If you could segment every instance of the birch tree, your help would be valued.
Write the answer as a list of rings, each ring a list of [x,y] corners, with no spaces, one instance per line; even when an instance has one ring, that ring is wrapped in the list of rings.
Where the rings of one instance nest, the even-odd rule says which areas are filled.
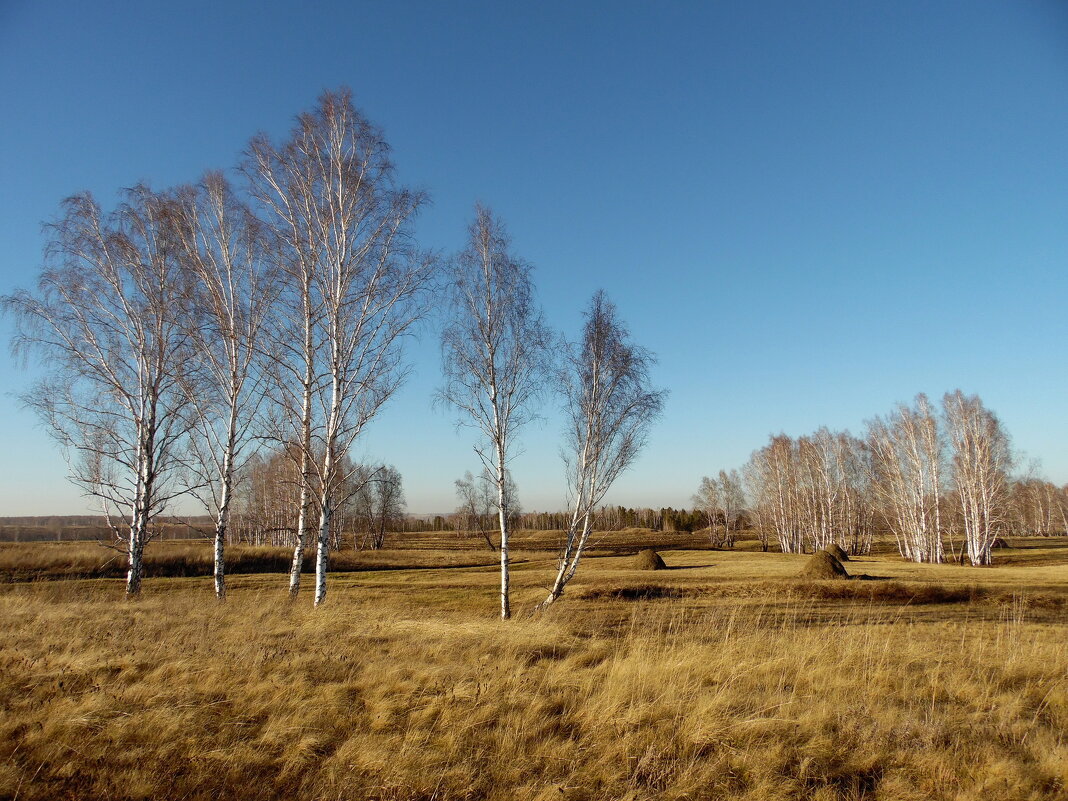
[[[567,348],[566,363],[559,381],[563,388],[567,429],[564,457],[570,492],[572,512],[554,581],[547,596],[537,609],[545,609],[559,598],[576,573],[591,531],[591,515],[615,480],[632,464],[646,442],[650,427],[662,411],[667,392],[652,388],[649,370],[655,359],[650,352],[631,341],[629,332],[602,290],[593,295],[588,309],[581,343]]]
[[[362,546],[373,550],[378,550],[384,547],[386,533],[402,521],[405,514],[406,502],[403,490],[401,473],[391,465],[379,465],[373,468],[365,468],[366,475],[362,480],[363,485],[357,494],[356,511],[365,527]]]
[[[942,507],[944,449],[937,418],[926,396],[920,393],[911,407],[901,403],[886,419],[876,417],[868,425],[867,443],[871,454],[872,485],[883,508],[883,515],[893,532],[902,556],[916,562],[942,562],[944,558]]]
[[[127,560],[126,596],[141,592],[144,548],[152,536],[152,522],[180,490],[174,482],[179,444],[186,432],[182,411],[186,397],[179,384],[177,369],[189,356],[188,330],[184,323],[189,301],[188,281],[177,252],[175,226],[178,213],[174,198],[139,186],[127,191],[122,205],[107,215],[87,192],[65,200],[59,221],[49,226],[44,268],[35,293],[21,291],[4,298],[4,306],[16,319],[13,349],[19,355],[36,354],[48,372],[22,400],[39,415],[66,452],[73,482],[98,502]]]
[[[285,451],[265,452],[257,450],[252,453],[241,471],[241,478],[238,483],[240,515],[245,540],[251,544],[292,547],[296,538],[302,482],[299,473],[300,456]]]
[[[735,540],[735,532],[732,527],[736,525],[739,516],[745,504],[744,490],[741,478],[736,469],[729,471],[719,470],[718,481],[720,492],[720,502],[724,523],[724,533],[723,542],[726,547],[733,547]]]
[[[314,456],[313,433],[317,425],[313,400],[322,383],[320,360],[322,304],[314,289],[322,257],[321,232],[317,230],[312,206],[306,205],[311,178],[300,173],[299,162],[310,156],[301,149],[296,131],[291,141],[277,148],[264,134],[252,139],[243,168],[249,182],[250,190],[262,216],[264,242],[282,280],[264,335],[270,370],[274,436],[283,454],[293,459],[297,484],[296,516],[291,543],[293,550],[289,576],[289,594],[294,600],[299,592],[313,496],[312,468]]]
[[[763,531],[774,531],[782,553],[802,553],[804,549],[804,538],[800,520],[802,506],[800,501],[798,457],[798,449],[794,440],[784,434],[770,437],[768,445],[754,452],[745,470],[757,515]]]
[[[422,293],[434,272],[435,260],[415,248],[410,229],[413,218],[425,201],[425,195],[397,186],[389,147],[380,131],[354,108],[350,92],[324,93],[314,111],[301,114],[289,141],[277,148],[264,137],[256,137],[250,149],[253,163],[250,169],[258,195],[268,211],[284,258],[299,283],[296,306],[303,336],[292,350],[296,391],[289,392],[290,419],[298,421],[305,495],[310,498],[314,482],[317,520],[315,605],[325,601],[332,515],[343,499],[334,497],[334,489],[347,484],[342,461],[363,429],[404,380],[399,347],[422,312]],[[306,522],[299,526],[290,584],[292,593],[298,591]],[[302,498],[302,517],[307,517],[307,505]]]
[[[698,491],[691,499],[695,506],[704,516],[708,526],[710,543],[716,546],[717,540],[715,533],[716,525],[718,521],[722,504],[720,495],[721,491],[720,484],[716,479],[703,476]]]
[[[468,245],[451,261],[447,319],[441,337],[443,382],[438,398],[459,411],[461,424],[473,427],[481,435],[473,450],[490,473],[495,483],[500,531],[500,612],[503,620],[511,616],[509,593],[509,541],[511,514],[507,489],[509,460],[513,456],[518,431],[535,416],[536,406],[548,369],[550,334],[535,300],[531,266],[509,253],[510,242],[504,224],[488,209],[479,205],[468,231]]]
[[[1007,517],[1008,495],[1008,474],[1012,461],[1008,437],[996,415],[985,407],[978,396],[965,396],[959,389],[943,397],[943,410],[952,458],[952,473],[961,515],[965,547],[971,565],[989,565],[992,561],[992,545],[1004,528]]]
[[[182,367],[183,384],[187,397],[187,411],[191,420],[188,469],[193,479],[192,491],[212,517],[214,525],[214,590],[219,600],[225,597],[224,551],[233,506],[236,480],[255,440],[254,422],[265,398],[265,373],[260,356],[261,336],[275,293],[275,284],[262,256],[258,227],[248,208],[237,199],[227,181],[220,173],[208,173],[199,186],[182,194],[180,252],[193,281],[193,310],[188,319],[191,356]]]

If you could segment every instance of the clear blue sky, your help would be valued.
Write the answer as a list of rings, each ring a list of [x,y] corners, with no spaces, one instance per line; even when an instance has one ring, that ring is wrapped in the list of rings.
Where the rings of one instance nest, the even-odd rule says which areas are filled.
[[[656,378],[672,395],[647,451],[608,499],[625,505],[686,505],[703,474],[741,465],[771,432],[806,433],[821,425],[860,431],[863,421],[922,390],[935,397],[955,388],[980,394],[1051,480],[1068,483],[1068,316],[1068,4],[1056,1],[862,2],[547,2],[99,3],[0,0],[0,294],[33,283],[40,262],[41,222],[54,216],[61,198],[87,188],[109,203],[118,189],[144,179],[159,187],[194,180],[206,168],[231,166],[256,130],[280,136],[323,89],[351,85],[358,105],[386,131],[404,180],[429,190],[434,202],[418,224],[424,246],[456,250],[477,199],[507,220],[517,252],[536,265],[539,293],[553,324],[574,334],[590,293],[605,287],[640,341],[660,355]],[[358,455],[394,463],[404,476],[411,511],[449,511],[454,505],[452,480],[476,464],[469,431],[455,431],[451,415],[430,408],[439,370],[436,342],[431,334],[411,349],[414,377],[368,433]],[[85,510],[55,446],[28,412],[7,394],[0,401],[0,514],[74,513]],[[528,430],[514,468],[525,509],[559,508],[564,500],[558,419],[549,407],[545,425]],[[0,389],[17,392],[31,378],[2,355]]]

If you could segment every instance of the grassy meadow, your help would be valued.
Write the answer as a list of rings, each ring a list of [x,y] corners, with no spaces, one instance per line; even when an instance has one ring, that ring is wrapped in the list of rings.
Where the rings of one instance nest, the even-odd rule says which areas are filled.
[[[700,537],[633,531],[601,536],[562,600],[540,617],[526,615],[551,579],[553,532],[521,532],[516,542],[512,622],[497,621],[495,556],[477,542],[439,535],[409,536],[383,552],[338,554],[325,607],[313,610],[309,591],[294,605],[286,601],[286,576],[273,570],[269,549],[233,549],[228,600],[220,605],[211,597],[209,545],[165,542],[151,548],[143,598],[126,603],[121,579],[100,565],[114,555],[92,544],[0,545],[0,798],[7,799],[689,799],[1063,799],[1068,793],[1068,539],[1014,540],[992,569],[907,564],[887,551],[847,562],[850,573],[872,579],[831,582],[798,580],[806,557],[760,552],[752,540],[729,552],[702,549]],[[659,546],[669,570],[648,572],[631,568],[635,549]]]

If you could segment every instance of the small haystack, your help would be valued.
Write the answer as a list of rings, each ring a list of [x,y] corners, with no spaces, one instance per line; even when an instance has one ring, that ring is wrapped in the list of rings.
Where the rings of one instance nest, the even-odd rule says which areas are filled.
[[[837,544],[833,544],[824,549],[841,562],[849,561],[849,555],[842,547]]]
[[[632,565],[633,569],[642,570],[663,570],[667,567],[665,563],[658,553],[652,549],[646,549],[639,552],[634,558]]]
[[[827,551],[821,550],[813,554],[799,574],[801,578],[820,580],[841,579],[848,579],[849,575],[839,559]]]

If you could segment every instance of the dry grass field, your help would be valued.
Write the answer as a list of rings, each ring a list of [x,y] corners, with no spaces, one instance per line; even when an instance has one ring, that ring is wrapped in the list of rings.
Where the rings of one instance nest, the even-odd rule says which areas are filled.
[[[727,799],[1063,799],[1068,787],[1068,540],[1020,540],[989,569],[905,564],[888,553],[847,562],[848,570],[873,579],[825,583],[795,579],[806,557],[759,552],[752,541],[733,552],[697,549],[699,538],[634,531],[602,538],[563,599],[542,617],[497,621],[493,556],[476,542],[416,537],[381,553],[340,556],[325,608],[312,610],[310,596],[287,604],[284,575],[255,570],[231,576],[228,602],[213,601],[208,577],[157,570],[139,601],[124,602],[119,578],[77,578],[98,554],[91,546],[47,545],[0,547],[0,798],[9,799]],[[521,536],[513,580],[515,609],[532,608],[549,580],[552,533]],[[660,547],[669,570],[641,573],[630,567],[630,552],[648,544]],[[163,545],[149,558],[161,565],[184,549],[188,564],[207,557],[207,545]]]

